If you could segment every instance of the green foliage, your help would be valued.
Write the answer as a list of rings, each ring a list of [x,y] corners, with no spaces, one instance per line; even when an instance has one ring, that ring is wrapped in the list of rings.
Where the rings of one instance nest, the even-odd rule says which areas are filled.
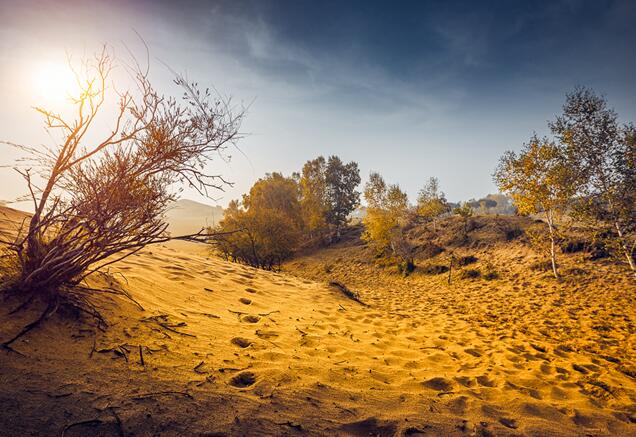
[[[457,207],[453,210],[453,214],[460,216],[463,220],[464,225],[463,229],[465,238],[467,236],[470,219],[473,215],[473,210],[467,202],[463,202]]]
[[[500,190],[511,195],[521,214],[554,214],[565,209],[573,195],[575,189],[573,176],[569,169],[563,152],[554,142],[534,136],[523,148],[519,155],[511,151],[506,152],[501,159],[494,175],[494,179]]]
[[[403,229],[407,222],[407,217],[409,208],[407,195],[396,185],[387,185],[381,175],[377,173],[371,173],[369,180],[365,186],[364,195],[368,205],[367,214],[363,220],[365,228],[361,238],[366,241],[375,249],[378,254],[383,254],[388,251],[400,259],[399,264],[404,264],[402,272],[408,274],[410,265],[413,264],[412,249],[404,236]]]
[[[357,162],[349,162],[345,166],[337,155],[329,157],[325,171],[326,195],[326,206],[327,204],[326,219],[327,223],[335,227],[338,239],[340,236],[340,230],[348,221],[348,217],[355,209],[359,205],[360,197],[360,192],[356,191],[357,186],[361,183]]]
[[[304,225],[309,233],[310,238],[321,234],[327,229],[327,222],[326,218],[328,210],[327,198],[326,169],[327,164],[323,156],[319,157],[306,162],[302,169],[299,183],[301,195],[300,201]]]
[[[242,202],[232,201],[226,210],[225,214],[216,231],[226,234],[216,240],[218,249],[226,259],[241,262],[261,268],[272,269],[290,256],[302,238],[302,218],[298,185],[294,179],[285,177],[278,173],[272,173],[257,181],[251,189],[249,194],[244,195]]]
[[[418,196],[417,211],[418,215],[434,223],[436,219],[443,214],[449,212],[450,208],[444,194],[439,187],[439,182],[437,178],[432,177],[420,191]]]
[[[587,224],[591,231],[597,231],[600,227],[611,228],[613,232],[607,240],[606,245],[624,256],[632,270],[636,270],[633,256],[635,246],[636,220],[636,127],[632,124],[619,125],[617,112],[609,108],[605,99],[586,88],[578,88],[572,93],[567,95],[563,111],[550,126],[551,130],[564,146],[568,167],[576,174],[577,200],[572,206],[572,211],[576,218]]]
[[[453,212],[454,214],[466,219],[471,217],[473,216],[473,212],[472,208],[467,204],[469,203],[464,202],[454,209]]]
[[[549,253],[553,267],[553,276],[558,277],[556,262],[556,242],[559,237],[559,230],[557,223],[562,215],[566,210],[576,190],[576,176],[569,166],[563,149],[550,140],[533,136],[528,144],[524,145],[519,155],[511,151],[506,152],[501,158],[494,175],[494,179],[500,190],[511,195],[520,214],[541,214],[547,222],[547,237],[549,241]],[[543,236],[541,232],[532,235],[537,247],[543,247]]]

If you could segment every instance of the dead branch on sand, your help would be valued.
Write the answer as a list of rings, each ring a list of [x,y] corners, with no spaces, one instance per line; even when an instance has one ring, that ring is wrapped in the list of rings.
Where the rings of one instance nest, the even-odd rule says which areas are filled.
[[[362,301],[361,301],[358,293],[349,289],[345,285],[340,282],[336,281],[330,281],[328,285],[338,290],[345,296],[350,299],[355,301],[364,306],[370,306]]]

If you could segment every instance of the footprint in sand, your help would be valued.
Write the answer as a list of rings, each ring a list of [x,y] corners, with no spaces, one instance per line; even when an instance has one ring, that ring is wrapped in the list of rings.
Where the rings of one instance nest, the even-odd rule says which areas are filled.
[[[249,287],[245,288],[245,290],[246,292],[254,294],[257,293],[257,290],[253,288]]]
[[[247,298],[240,298],[239,300],[242,304],[249,305],[252,303],[252,300]]]
[[[366,436],[393,436],[397,435],[398,428],[397,427],[397,423],[393,421],[383,421],[379,420],[375,417],[371,417],[364,420],[342,425],[340,429],[353,435]]]
[[[477,382],[482,386],[487,387],[494,387],[496,386],[496,382],[485,375],[480,376],[476,377]]]
[[[231,341],[231,343],[242,348],[246,348],[253,344],[254,343],[249,340],[241,337],[234,337]]]
[[[243,322],[250,323],[256,323],[260,321],[260,317],[255,315],[246,315],[241,318],[242,323]]]
[[[482,356],[482,352],[476,349],[472,348],[466,348],[468,349],[464,349],[464,352],[471,355],[475,357],[480,357]]]
[[[426,387],[434,390],[447,392],[453,390],[453,382],[447,379],[440,377],[434,377],[422,383]]]
[[[471,387],[475,385],[475,381],[471,378],[467,376],[458,376],[460,377],[455,377],[455,380],[460,384],[466,387]]]
[[[256,382],[256,375],[252,372],[242,372],[231,379],[229,383],[233,386],[239,388],[244,388],[248,387],[252,385]]]
[[[501,424],[509,428],[514,429],[518,428],[518,425],[516,420],[514,419],[506,418],[502,418],[498,420]]]

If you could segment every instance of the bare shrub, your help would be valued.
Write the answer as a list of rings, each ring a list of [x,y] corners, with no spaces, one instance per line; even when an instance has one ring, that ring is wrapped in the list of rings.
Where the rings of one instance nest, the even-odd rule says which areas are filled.
[[[10,249],[17,264],[15,275],[5,279],[2,286],[29,301],[37,296],[46,303],[45,316],[52,314],[63,300],[99,318],[99,314],[86,297],[100,291],[116,291],[91,289],[85,282],[87,277],[151,244],[169,239],[163,217],[169,203],[179,196],[174,190],[175,184],[186,184],[205,194],[226,184],[222,177],[209,175],[204,171],[206,162],[238,139],[243,112],[233,113],[229,100],[211,96],[209,91],[200,92],[196,84],[187,82],[183,77],[177,77],[175,83],[183,90],[182,103],[158,93],[148,80],[148,71],[137,65],[127,68],[134,83],[130,91],[113,91],[117,104],[110,131],[101,140],[95,141],[104,120],[98,117],[104,110],[110,90],[118,89],[109,82],[116,63],[106,48],[91,60],[85,61],[82,72],[77,73],[79,91],[72,101],[74,114],[71,118],[42,108],[36,110],[44,116],[46,129],[59,133],[60,142],[44,150],[28,146],[17,146],[29,155],[31,168],[16,168],[25,179],[35,211],[13,241],[3,240],[4,246]],[[208,237],[202,232],[185,238],[203,239]],[[44,181],[41,189],[36,177]],[[7,347],[17,337],[5,343]]]

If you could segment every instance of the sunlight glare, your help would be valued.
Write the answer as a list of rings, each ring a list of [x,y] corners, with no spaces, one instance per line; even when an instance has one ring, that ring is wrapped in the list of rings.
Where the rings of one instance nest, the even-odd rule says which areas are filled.
[[[77,84],[73,73],[71,69],[67,64],[48,62],[43,62],[34,66],[32,72],[32,80],[33,90],[38,103],[58,105],[66,102],[70,96],[74,94],[77,89]]]

